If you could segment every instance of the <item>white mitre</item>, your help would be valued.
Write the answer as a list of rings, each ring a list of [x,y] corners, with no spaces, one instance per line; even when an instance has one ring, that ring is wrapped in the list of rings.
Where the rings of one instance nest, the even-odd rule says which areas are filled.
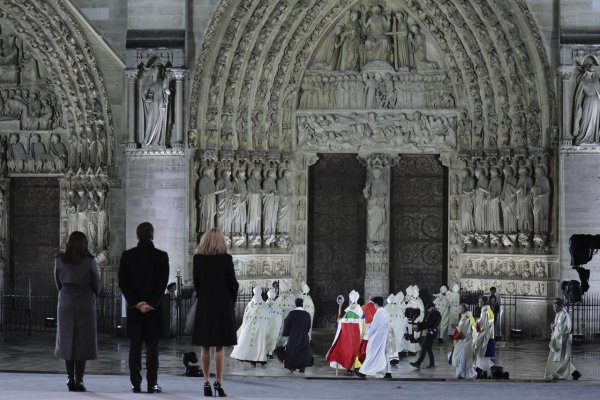
[[[456,284],[452,287],[452,291],[455,293],[458,293],[460,290],[460,286],[457,284]]]
[[[360,296],[358,292],[354,290],[352,290],[349,294],[349,298],[350,304],[358,303],[357,302]]]
[[[306,283],[305,281],[302,281],[301,286],[302,294],[306,295],[310,292],[310,288]]]
[[[396,296],[394,294],[390,294],[387,299],[387,303],[390,304],[395,304],[396,302]]]
[[[267,293],[268,298],[271,299],[275,299],[277,297],[277,293],[275,289],[271,287]]]

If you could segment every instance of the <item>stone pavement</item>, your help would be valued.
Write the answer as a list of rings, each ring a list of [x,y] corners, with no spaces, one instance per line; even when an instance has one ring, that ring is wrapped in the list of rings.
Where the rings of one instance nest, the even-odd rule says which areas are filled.
[[[412,357],[401,362],[393,371],[394,380],[346,378],[340,370],[339,377],[323,360],[334,333],[326,330],[318,330],[313,333],[313,346],[316,365],[304,374],[289,374],[278,361],[272,360],[265,366],[255,367],[226,357],[226,373],[225,386],[231,398],[250,399],[338,399],[395,398],[428,399],[477,398],[510,400],[525,399],[596,399],[600,390],[600,348],[596,343],[574,347],[574,363],[584,376],[577,382],[546,382],[542,379],[548,352],[547,341],[523,340],[498,342],[498,356],[495,361],[511,374],[511,381],[459,381],[454,379],[454,370],[444,361],[451,346],[449,342],[435,345],[436,368],[417,371],[407,364]],[[127,357],[128,340],[101,336],[99,346],[100,358],[88,363],[86,383],[91,392],[83,394],[66,392],[63,361],[53,358],[54,338],[52,334],[33,336],[0,334],[0,399],[42,399],[46,400],[70,398],[127,399],[140,397],[129,392]],[[199,350],[189,344],[189,338],[161,340],[159,381],[165,392],[157,396],[172,399],[188,399],[202,397],[202,379],[183,377],[182,353]],[[232,351],[228,347],[226,355]]]

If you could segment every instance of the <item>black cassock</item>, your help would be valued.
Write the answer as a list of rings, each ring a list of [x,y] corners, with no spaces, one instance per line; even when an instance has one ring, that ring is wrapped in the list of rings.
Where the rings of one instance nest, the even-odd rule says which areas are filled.
[[[288,337],[285,355],[285,359],[284,364],[285,368],[292,370],[313,366],[314,362],[308,333],[311,327],[310,314],[302,309],[297,309],[291,311],[284,321],[284,326],[282,336]]]

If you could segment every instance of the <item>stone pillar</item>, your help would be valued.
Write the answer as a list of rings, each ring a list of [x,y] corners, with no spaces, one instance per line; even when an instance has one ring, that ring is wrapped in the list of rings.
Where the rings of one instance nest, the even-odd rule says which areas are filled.
[[[389,259],[390,219],[390,166],[398,161],[395,155],[377,154],[371,154],[364,156],[359,155],[359,159],[367,169],[367,181],[364,188],[363,193],[367,201],[367,239],[366,266],[364,288],[366,300],[375,295],[380,295],[386,297],[389,292]]]
[[[559,70],[560,79],[559,84],[560,101],[562,102],[562,124],[561,128],[562,132],[561,139],[561,143],[568,145],[572,144],[573,135],[572,128],[572,112],[573,106],[572,102],[573,98],[573,90],[571,80],[573,72],[571,68],[567,69],[563,69]]]
[[[186,72],[184,69],[172,69],[171,72],[175,80],[175,125],[171,140],[171,146],[174,148],[184,148],[183,131],[183,82]]]
[[[136,82],[138,78],[138,69],[129,69],[125,71],[127,80],[126,97],[128,128],[127,149],[133,149],[137,148],[136,129],[136,102],[137,98],[136,91]]]

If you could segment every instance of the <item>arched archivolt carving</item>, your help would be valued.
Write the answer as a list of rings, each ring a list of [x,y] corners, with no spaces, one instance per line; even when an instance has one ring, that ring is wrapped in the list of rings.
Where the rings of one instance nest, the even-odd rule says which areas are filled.
[[[363,8],[363,2],[347,0],[325,1],[296,1],[224,0],[220,5],[210,25],[194,76],[191,98],[190,127],[198,129],[198,148],[210,147],[255,150],[293,150],[294,146],[291,129],[292,110],[296,108],[302,80],[320,43],[349,10]],[[454,2],[443,0],[413,0],[405,1],[372,1],[368,5],[379,4],[389,11],[401,10],[426,33],[444,55],[457,100],[457,107],[465,110],[459,130],[458,146],[461,151],[474,151],[545,147],[550,145],[550,129],[556,122],[553,82],[546,52],[537,24],[524,0],[497,1],[469,0]]]
[[[78,162],[69,163],[74,172],[80,167],[84,170],[112,165],[114,156],[115,142],[112,114],[103,79],[89,44],[71,8],[62,0],[33,0],[29,1],[7,0],[0,0],[0,26],[8,26],[14,35],[28,47],[37,61],[44,65],[47,75],[46,87],[52,90],[62,113],[61,124],[57,129],[68,135],[71,140],[79,142],[85,147],[96,141],[92,148],[96,149],[95,158],[90,157],[84,160],[80,153],[77,157]]]

